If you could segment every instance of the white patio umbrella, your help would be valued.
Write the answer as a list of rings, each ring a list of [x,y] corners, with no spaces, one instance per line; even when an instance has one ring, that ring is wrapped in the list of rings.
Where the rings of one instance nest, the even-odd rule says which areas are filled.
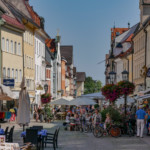
[[[103,93],[99,92],[96,92],[98,93],[94,93],[83,95],[81,96],[84,97],[93,98],[98,99],[102,99],[102,100],[106,98],[101,94]]]
[[[51,102],[50,104],[55,105],[69,105],[69,101],[63,98],[61,98],[57,100]]]
[[[18,111],[17,115],[18,113],[17,119],[17,123],[21,126],[23,126],[23,131],[26,124],[27,126],[30,122],[30,100],[29,95],[25,86],[25,82],[23,77],[22,82],[20,88],[21,86],[21,90],[19,94],[19,106]]]
[[[74,99],[71,101],[70,101],[69,105],[74,105],[78,106],[85,105],[93,105],[97,104],[94,100],[84,97],[79,97],[75,99]]]

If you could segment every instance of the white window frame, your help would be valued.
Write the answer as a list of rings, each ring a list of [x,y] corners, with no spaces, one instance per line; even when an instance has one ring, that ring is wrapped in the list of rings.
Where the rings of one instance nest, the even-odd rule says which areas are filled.
[[[13,42],[11,39],[11,53],[13,54],[14,53],[13,48],[14,50]]]

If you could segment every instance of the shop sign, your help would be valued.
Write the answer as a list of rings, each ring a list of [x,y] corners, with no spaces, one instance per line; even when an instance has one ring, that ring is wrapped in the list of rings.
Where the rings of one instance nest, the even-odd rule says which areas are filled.
[[[3,85],[7,86],[14,87],[15,81],[14,79],[3,79]]]

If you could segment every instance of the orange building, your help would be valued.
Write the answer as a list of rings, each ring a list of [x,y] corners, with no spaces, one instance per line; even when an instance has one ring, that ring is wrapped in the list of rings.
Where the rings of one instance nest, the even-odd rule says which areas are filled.
[[[120,35],[126,31],[130,29],[128,28],[111,28],[111,40],[114,40],[114,38]]]
[[[67,62],[65,58],[63,56],[61,59],[61,86],[62,92],[62,96],[66,96],[66,62]]]

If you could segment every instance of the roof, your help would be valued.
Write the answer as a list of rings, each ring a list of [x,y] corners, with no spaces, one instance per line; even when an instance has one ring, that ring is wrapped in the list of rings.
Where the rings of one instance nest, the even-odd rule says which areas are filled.
[[[20,11],[26,16],[31,19],[32,19],[29,13],[25,4],[25,0],[5,0],[5,3],[7,1],[9,3],[14,4],[12,5],[16,7],[14,8],[16,8]]]
[[[61,56],[65,58],[67,61],[67,65],[69,65],[73,64],[73,46],[60,46],[60,50]]]
[[[16,5],[14,5],[13,1],[17,1],[15,0],[12,1],[8,0],[3,0],[11,12],[16,18],[18,21],[22,22],[22,20],[23,18],[30,22],[32,25],[38,28],[40,27],[35,23],[34,22],[31,17],[29,13],[29,15],[26,15],[26,12],[25,14],[23,10],[25,9],[21,9],[20,7],[20,10],[17,6],[16,8]],[[27,9],[26,6],[25,7],[27,12],[29,11]],[[22,3],[21,6],[26,4],[24,3]],[[18,0],[19,2],[24,0]]]
[[[3,14],[2,17],[6,22],[7,23],[11,25],[21,29],[24,30],[25,29],[23,24],[22,24],[18,21],[16,21],[18,20],[7,15]]]
[[[138,23],[136,24],[129,29],[126,35],[127,36],[123,36],[125,37],[121,40],[121,42],[125,42],[130,36],[134,36],[131,34],[133,34],[139,29],[140,23]]]
[[[130,29],[128,28],[111,28],[111,40],[115,39],[113,38],[116,37],[117,33],[121,34],[120,35],[126,31]]]
[[[84,82],[86,77],[86,76],[85,72],[77,72],[76,74],[77,80],[75,81],[80,82]]]

